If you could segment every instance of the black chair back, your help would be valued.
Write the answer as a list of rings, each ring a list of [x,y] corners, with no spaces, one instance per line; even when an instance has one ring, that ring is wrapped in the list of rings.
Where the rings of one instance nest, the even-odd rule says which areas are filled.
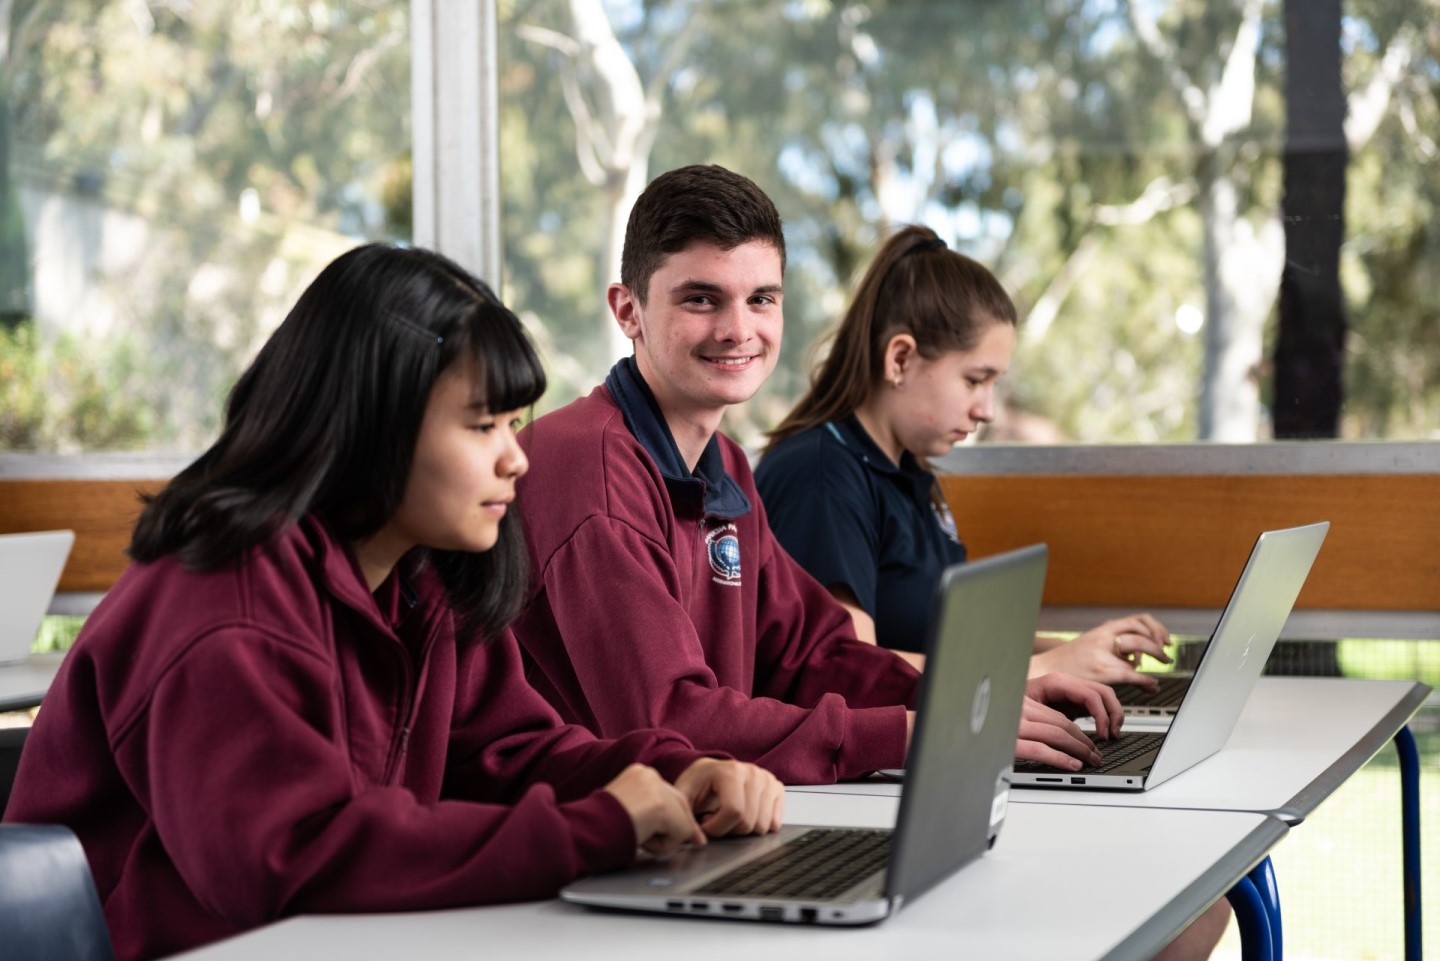
[[[64,826],[0,824],[0,944],[8,961],[115,961],[102,909],[82,847],[73,832]]]
[[[26,727],[0,728],[0,816],[4,812],[10,796],[17,771],[22,748],[30,727]]]

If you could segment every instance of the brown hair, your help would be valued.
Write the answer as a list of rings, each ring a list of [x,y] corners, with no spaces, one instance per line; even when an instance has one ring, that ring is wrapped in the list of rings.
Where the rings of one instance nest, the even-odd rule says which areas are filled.
[[[919,355],[932,360],[947,352],[972,349],[991,323],[1018,324],[1014,303],[991,272],[977,261],[947,248],[943,240],[925,226],[906,226],[886,241],[861,279],[852,302],[838,327],[825,336],[834,342],[822,364],[812,373],[810,389],[785,419],[767,435],[765,453],[782,440],[823,423],[847,416],[865,404],[881,379],[885,348],[893,337],[906,332],[915,338]]]
[[[780,217],[772,201],[752,180],[717,165],[693,165],[666,172],[651,182],[636,201],[628,220],[621,261],[621,281],[642,305],[646,302],[650,278],[668,256],[683,250],[696,241],[712,243],[727,251],[753,241],[774,245],[780,255],[782,272],[785,264],[785,246]]]

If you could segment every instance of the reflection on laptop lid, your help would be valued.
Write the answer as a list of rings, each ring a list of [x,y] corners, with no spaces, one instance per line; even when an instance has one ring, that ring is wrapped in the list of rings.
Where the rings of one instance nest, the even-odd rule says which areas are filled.
[[[829,924],[855,924],[879,921],[985,852],[1000,828],[1008,795],[1008,778],[1047,563],[1047,549],[1040,545],[947,569],[938,585],[930,620],[927,667],[920,682],[916,724],[909,755],[907,788],[902,796],[895,830],[789,826],[770,836],[725,841],[683,851],[671,859],[576,881],[560,892],[564,900],[592,906],[696,916]]]
[[[1014,783],[1018,786],[1075,789],[1107,788],[1132,791],[1147,790],[1184,771],[1218,751],[1228,739],[1299,594],[1329,528],[1328,522],[1261,533],[1199,664],[1185,695],[1165,733],[1125,732],[1118,740],[1096,743],[1105,758],[1100,765],[1071,772],[1032,762],[1016,761]]]
[[[43,618],[47,611],[74,540],[72,530],[0,535],[0,664],[18,662],[28,656]]]

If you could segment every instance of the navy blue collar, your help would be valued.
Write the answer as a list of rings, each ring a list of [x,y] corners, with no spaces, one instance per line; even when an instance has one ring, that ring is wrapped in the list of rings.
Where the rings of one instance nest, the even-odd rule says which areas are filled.
[[[870,467],[882,473],[907,475],[928,485],[934,482],[934,475],[929,471],[907,450],[903,451],[898,467],[894,464],[866,430],[853,413],[841,420],[826,422],[825,427],[842,445],[848,448]]]
[[[633,357],[626,357],[616,363],[605,380],[606,389],[621,410],[628,428],[649,454],[668,483],[683,490],[691,489],[703,497],[704,511],[709,516],[731,519],[749,514],[753,506],[745,493],[725,471],[717,436],[712,436],[705,446],[693,473],[688,470],[653,394],[638,370]]]

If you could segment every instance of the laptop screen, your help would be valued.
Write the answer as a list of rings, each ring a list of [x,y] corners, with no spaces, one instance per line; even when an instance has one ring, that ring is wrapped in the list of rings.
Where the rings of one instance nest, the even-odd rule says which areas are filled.
[[[1047,547],[1040,545],[946,569],[934,599],[926,661],[885,894],[901,901],[916,897],[985,850],[1003,812],[1048,559]],[[957,813],[990,809],[992,818],[957,817]]]

